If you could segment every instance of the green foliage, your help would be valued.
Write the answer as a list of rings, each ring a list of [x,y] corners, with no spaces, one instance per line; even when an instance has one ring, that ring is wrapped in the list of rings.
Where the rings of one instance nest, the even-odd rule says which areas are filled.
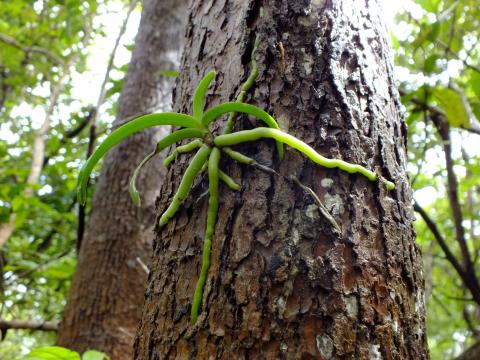
[[[55,360],[59,359],[66,360],[81,360],[80,356],[77,352],[61,347],[52,346],[50,347],[44,347],[35,349],[28,354],[25,358],[25,360]]]
[[[451,89],[439,87],[435,87],[432,92],[434,99],[438,101],[439,105],[444,109],[446,117],[448,121],[452,127],[470,128],[470,120],[466,110],[462,102],[461,95]]]
[[[0,316],[2,320],[18,320],[59,321],[76,264],[76,240],[77,214],[75,189],[78,175],[77,169],[81,159],[85,157],[88,140],[88,127],[73,136],[68,136],[85,121],[92,105],[83,99],[84,94],[74,94],[75,81],[87,68],[86,61],[91,52],[89,38],[97,40],[101,32],[93,24],[100,14],[108,13],[108,2],[92,0],[48,0],[42,1],[22,0],[16,1],[0,0],[0,226],[5,225],[14,213],[16,230],[0,252]],[[63,91],[56,104],[51,119],[51,126],[46,136],[45,152],[46,160],[39,181],[33,188],[33,196],[29,197],[24,194],[31,164],[33,138],[51,101],[52,90],[64,74],[68,74]],[[55,343],[55,334],[51,332],[9,330],[0,346],[0,359],[17,359],[31,348]],[[118,95],[119,87],[115,88],[112,83],[109,92],[112,101]],[[100,134],[105,131],[108,124],[103,120],[96,125]]]
[[[480,13],[477,0],[460,1],[450,0],[417,0],[407,4],[405,12],[399,15],[394,29],[397,73],[400,74],[402,101],[407,110],[406,120],[409,127],[409,167],[415,198],[434,221],[456,257],[462,263],[460,248],[456,239],[455,224],[447,194],[447,185],[443,143],[432,120],[438,110],[449,124],[455,175],[459,183],[458,193],[462,211],[466,240],[473,258],[477,260],[480,249],[480,210],[480,153],[478,145],[480,135],[473,133],[480,114],[480,72],[479,65]],[[421,247],[425,265],[428,339],[432,359],[450,358],[459,354],[475,340],[475,333],[480,327],[480,310],[477,304],[470,300],[471,296],[462,284],[460,279],[422,219],[417,215],[417,240]],[[468,106],[478,118],[469,117]],[[478,273],[478,261],[475,265]]]
[[[92,104],[75,95],[73,79],[69,77],[53,115],[51,128],[47,134],[46,153],[48,159],[32,197],[26,198],[24,192],[32,155],[32,143],[42,114],[49,104],[51,91],[65,71],[77,76],[87,69],[87,57],[96,51],[86,51],[82,41],[88,31],[93,39],[103,31],[91,25],[100,12],[108,12],[109,2],[88,0],[20,0],[16,1],[0,0],[0,34],[14,40],[14,44],[0,43],[0,224],[6,224],[14,212],[17,229],[7,244],[0,252],[0,268],[3,280],[0,284],[0,317],[7,320],[20,319],[59,320],[76,263],[75,249],[77,220],[75,202],[75,190],[78,174],[77,169],[85,155],[88,135],[85,129],[71,139],[65,136],[84,122]],[[469,247],[476,260],[480,251],[480,179],[479,135],[470,134],[476,124],[465,104],[480,119],[480,83],[479,58],[480,20],[478,0],[418,0],[407,3],[407,10],[398,17],[393,39],[403,104],[407,111],[406,121],[409,127],[409,169],[415,198],[435,221],[454,254],[460,259],[460,250],[455,238],[454,222],[446,191],[446,174],[442,143],[432,122],[429,107],[434,107],[444,114],[450,126],[455,170],[459,185],[458,191],[464,219],[463,223]],[[474,334],[480,327],[480,311],[461,282],[423,221],[417,215],[416,227],[425,262],[428,336],[432,359],[439,359],[455,356],[475,340]],[[242,102],[256,75],[256,64],[252,62],[250,76],[242,88],[236,104],[222,105],[203,114],[204,95],[209,83],[197,94],[197,115],[201,113],[207,123],[224,113],[230,113],[226,134],[232,131],[235,112],[247,112],[272,125],[269,115]],[[0,346],[0,359],[17,359],[31,348],[55,343],[54,333],[10,330]],[[111,115],[115,112],[114,102],[121,88],[128,64],[115,67],[114,78],[107,87],[108,109],[101,110]],[[213,138],[204,139],[203,131],[197,140],[176,148],[164,162],[167,167],[181,154],[199,150],[205,142],[213,142]],[[218,180],[212,163],[210,186],[222,180],[231,190],[238,190],[241,186],[218,168]],[[258,166],[255,161],[226,147],[221,152],[242,164]],[[139,204],[140,196],[135,187],[135,176],[131,182],[130,191]],[[97,130],[103,135],[108,126],[101,115]],[[158,76],[173,77],[179,74],[165,70]],[[78,58],[69,68],[63,67],[73,56]],[[87,351],[82,358],[92,360],[96,355]],[[178,132],[164,144],[180,139]],[[213,212],[206,222],[212,223]],[[247,133],[249,140],[256,133]],[[155,149],[151,156],[161,150]]]
[[[62,347],[54,346],[44,347],[35,349],[28,354],[24,359],[27,360],[110,360],[110,358],[104,353],[93,350],[89,350],[83,353],[81,357],[79,353]]]

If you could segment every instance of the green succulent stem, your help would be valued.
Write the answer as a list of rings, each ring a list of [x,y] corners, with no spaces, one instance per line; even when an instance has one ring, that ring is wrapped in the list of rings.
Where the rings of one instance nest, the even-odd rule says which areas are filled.
[[[252,115],[261,120],[269,127],[275,129],[279,129],[278,123],[276,121],[273,117],[261,109],[253,105],[243,103],[231,102],[227,102],[216,106],[210,109],[203,115],[202,122],[207,127],[210,123],[224,114],[232,112],[242,113]],[[280,159],[284,158],[283,157],[283,144],[277,141],[277,151]]]
[[[162,227],[175,215],[183,201],[187,196],[196,176],[201,169],[203,165],[206,161],[212,149],[207,145],[203,144],[191,161],[184,174],[177,191],[172,200],[169,206],[161,216],[159,222],[159,227]]]
[[[357,164],[353,164],[337,159],[330,159],[323,156],[318,153],[311,147],[302,141],[289,134],[277,129],[260,127],[250,130],[241,131],[230,134],[220,135],[214,139],[214,144],[219,147],[230,146],[242,143],[254,141],[263,138],[270,138],[288,145],[304,154],[317,164],[327,168],[338,168],[349,173],[360,173],[371,181],[375,181],[379,180],[378,175],[362,166]],[[388,190],[393,190],[396,186],[391,182],[382,179]]]
[[[203,292],[210,263],[211,245],[218,213],[218,196],[219,174],[219,163],[221,154],[219,148],[213,148],[210,154],[208,163],[209,185],[209,201],[205,234],[202,257],[202,264],[199,278],[197,282],[191,309],[191,323],[195,324],[197,320],[200,307],[203,295]]]
[[[227,155],[234,160],[240,163],[248,165],[254,165],[257,163],[254,159],[247,156],[230,148],[231,147],[223,147],[222,150]]]
[[[224,172],[221,170],[219,170],[219,179],[225,183],[231,190],[235,191],[239,191],[241,187],[238,183],[237,183],[229,176]]]
[[[181,154],[188,153],[202,146],[203,142],[202,140],[198,139],[196,139],[184,145],[178,147],[172,151],[170,155],[169,155],[164,159],[163,164],[167,169],[175,159],[178,154]]]

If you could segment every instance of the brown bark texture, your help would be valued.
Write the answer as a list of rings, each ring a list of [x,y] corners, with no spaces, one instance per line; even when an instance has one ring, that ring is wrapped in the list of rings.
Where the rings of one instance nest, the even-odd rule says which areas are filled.
[[[165,176],[160,157],[153,161],[141,172],[137,184],[142,197],[142,208],[135,207],[128,194],[128,184],[134,169],[145,156],[154,149],[157,141],[169,132],[169,128],[157,128],[142,132],[127,139],[109,153],[106,157],[97,183],[87,230],[79,255],[77,271],[75,275],[58,337],[58,344],[82,352],[87,349],[94,349],[105,352],[113,359],[131,359],[133,338],[140,318],[148,269],[144,266],[150,262],[153,235],[152,227],[155,217],[155,199],[158,194],[158,187]],[[181,45],[187,6],[185,1],[145,0],[132,58],[118,104],[117,118],[114,123],[114,129],[136,115],[151,113],[153,109],[165,111],[170,108],[170,97],[173,80],[161,76],[160,71],[177,69],[179,49]]]
[[[455,360],[476,360],[480,358],[480,342],[476,342],[470,347],[457,357],[456,356]]]
[[[411,191],[406,173],[406,128],[401,115],[399,97],[394,83],[391,52],[380,9],[375,1],[340,0],[224,1],[196,0],[192,5],[182,66],[182,74],[177,83],[174,110],[190,113],[193,90],[200,78],[210,69],[215,68],[218,74],[207,95],[207,107],[234,99],[248,75],[251,50],[257,35],[261,41],[256,55],[260,75],[246,100],[273,114],[282,129],[306,142],[323,155],[360,164],[396,182],[396,190],[389,192],[382,185],[337,169],[327,169],[316,165],[296,151],[287,148],[284,161],[278,160],[272,140],[265,140],[234,147],[265,165],[273,167],[281,176],[266,173],[222,158],[220,167],[243,186],[237,194],[220,184],[218,219],[212,244],[211,264],[203,296],[201,314],[196,326],[190,325],[189,311],[200,268],[208,196],[202,196],[208,188],[206,175],[196,182],[176,217],[157,234],[141,324],[135,343],[134,359],[428,359],[425,329],[424,290],[420,252],[415,243]],[[170,202],[190,156],[183,156],[170,170],[161,190],[158,209],[160,214]],[[314,199],[298,185],[287,179],[293,175],[315,192],[341,228],[338,234],[327,218],[321,214]],[[238,116],[236,129],[261,125],[250,117]],[[217,132],[223,125],[219,123],[211,128]]]

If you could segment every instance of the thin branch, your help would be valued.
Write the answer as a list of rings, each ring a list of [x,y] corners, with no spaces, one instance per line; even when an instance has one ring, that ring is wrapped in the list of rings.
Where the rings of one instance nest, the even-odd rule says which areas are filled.
[[[424,109],[428,110],[431,114],[432,115],[436,115],[445,118],[445,112],[440,108],[433,105],[427,103],[416,97],[412,97],[408,100],[410,101],[421,109],[424,110]],[[467,128],[462,126],[461,128],[466,131],[477,135],[480,135],[480,126],[476,123],[473,121],[470,128]],[[402,96],[406,94],[404,91],[399,91]]]
[[[463,63],[465,67],[470,68],[470,69],[480,73],[480,67],[470,64],[466,59],[462,59],[457,52],[456,52],[451,49],[449,49],[449,53],[453,55],[456,59],[461,61]],[[448,45],[439,40],[436,40],[435,43],[441,46],[445,49],[447,49]]]
[[[471,133],[473,133],[477,135],[480,135],[480,128],[477,128],[476,126],[471,128],[466,128],[462,127],[462,129],[467,131]]]
[[[63,67],[66,65],[64,60],[49,50],[45,48],[38,46],[33,45],[31,46],[27,46],[22,44],[17,40],[13,37],[6,34],[0,33],[0,41],[12,46],[25,52],[28,53],[32,52],[41,54],[49,58],[59,65]]]
[[[53,88],[50,96],[49,105],[46,111],[42,125],[35,133],[34,141],[32,149],[31,167],[26,182],[27,186],[25,188],[22,195],[26,198],[32,197],[34,192],[34,186],[38,183],[43,165],[45,150],[46,135],[50,126],[51,117],[56,106],[60,95],[63,90],[65,81],[68,73],[68,68],[66,68],[63,74]],[[16,228],[15,220],[17,215],[13,212],[10,216],[9,221],[0,225],[0,247],[2,247],[11,236]]]
[[[458,182],[453,168],[454,164],[452,154],[450,131],[449,123],[443,118],[439,116],[432,116],[432,120],[438,131],[443,143],[443,150],[445,158],[447,174],[447,185],[448,191],[447,191],[454,221],[456,235],[456,239],[459,244],[461,250],[466,273],[471,273],[473,269],[473,265],[466,241],[465,236],[465,232],[463,226],[463,217],[458,194]]]
[[[428,305],[432,291],[433,287],[433,276],[432,272],[433,266],[433,258],[434,260],[433,252],[433,248],[434,242],[430,240],[427,250],[423,255],[424,262],[425,262],[424,269],[425,267],[425,277],[424,275],[425,283],[425,300],[426,304],[425,304],[428,308]]]
[[[479,338],[480,334],[471,317],[471,315],[468,310],[468,307],[466,303],[463,304],[463,309],[462,314],[465,321],[468,327],[474,338]]]
[[[329,222],[337,232],[338,234],[342,234],[342,231],[340,227],[333,217],[321,201],[315,192],[310,188],[299,181],[299,179],[292,175],[291,174],[290,178],[293,182],[303,190],[312,196],[312,197],[315,201],[320,212]]]
[[[427,109],[423,107],[422,112],[423,116],[423,120],[425,124],[424,133],[424,138],[422,150],[422,155],[420,155],[420,163],[418,167],[417,168],[418,170],[411,182],[411,188],[415,184],[419,176],[422,172],[423,167],[426,162],[426,156],[425,156],[428,149],[430,134],[429,128],[428,126],[429,114]],[[424,103],[427,103],[429,93],[425,90],[424,99]]]
[[[435,293],[432,293],[432,297],[435,302],[442,308],[449,317],[452,317],[452,313],[450,311],[447,306],[445,306],[444,302],[440,299],[438,297]]]
[[[43,167],[47,166],[50,159],[57,154],[60,149],[70,140],[80,134],[82,130],[86,128],[89,123],[95,109],[92,107],[78,125],[74,128],[65,133],[62,137],[57,148],[48,155],[44,157],[43,163]]]
[[[2,112],[6,100],[12,88],[7,82],[8,75],[5,68],[2,66],[0,66],[0,77],[1,81],[0,102],[0,112]]]
[[[470,214],[469,219],[469,239],[474,245],[478,239],[475,233],[475,216],[472,216],[472,214],[475,214],[475,207],[474,194],[475,190],[474,187],[469,187],[466,194],[466,205],[468,213]],[[470,159],[464,147],[465,146],[461,146],[461,151],[463,160],[466,165],[467,170],[466,171],[466,181],[470,180],[474,175],[468,165],[470,163]],[[476,265],[479,255],[479,248],[477,247],[474,254],[473,260],[473,264]]]
[[[65,216],[60,218],[60,219],[56,220],[48,234],[42,239],[40,243],[36,248],[37,251],[42,252],[46,250],[51,244],[52,240],[55,235],[59,233],[59,231],[58,227],[62,225],[66,220]],[[70,213],[73,209],[75,206],[77,202],[77,198],[76,193],[75,193],[71,202],[65,211],[65,212]],[[34,244],[38,241],[34,240]]]
[[[480,67],[473,65],[472,65],[465,59],[460,58],[459,54],[455,52],[451,49],[449,49],[449,53],[453,55],[456,59],[462,61],[463,65],[475,71],[480,73]],[[443,47],[446,50],[449,46],[438,39],[434,41],[434,45],[438,45]],[[419,26],[422,27],[419,20],[415,19],[415,18],[409,14],[409,19]]]
[[[99,111],[101,106],[104,102],[106,93],[106,87],[110,79],[110,73],[113,67],[116,54],[122,38],[125,33],[130,17],[136,6],[139,0],[133,0],[130,5],[121,27],[118,34],[108,62],[107,68],[104,77],[100,90],[99,95],[95,109],[97,110],[92,117],[91,123],[95,123]]]
[[[440,232],[437,225],[430,217],[424,209],[415,201],[414,204],[414,210],[419,213],[422,218],[434,236],[434,237],[440,246],[445,255],[447,259],[456,271],[461,279],[466,288],[468,288],[472,295],[473,299],[476,303],[480,305],[480,289],[478,285],[478,280],[476,277],[476,275],[469,272],[462,266],[453,253],[450,249],[445,239]]]
[[[455,360],[475,360],[479,359],[480,355],[480,341],[479,341],[475,343],[461,354],[457,357],[456,356]]]
[[[457,1],[452,4],[452,6],[443,13],[441,15],[437,20],[437,21],[441,21],[447,17],[452,10],[454,11],[452,18],[452,22],[450,28],[449,37],[448,41],[447,46],[445,49],[445,56],[447,59],[451,50],[451,45],[454,38],[456,21],[457,19],[457,15],[456,6],[458,5],[458,1]]]
[[[101,85],[98,98],[95,107],[91,109],[89,116],[90,132],[90,140],[87,158],[90,156],[93,151],[94,142],[96,138],[95,130],[98,115],[100,108],[103,104],[105,100],[106,92],[106,87],[110,79],[110,74],[113,67],[118,48],[120,44],[122,38],[125,33],[130,17],[136,6],[139,0],[133,0],[130,4],[123,22],[120,28],[110,55],[103,81]]]
[[[37,321],[25,320],[27,321],[19,320],[0,320],[0,330],[3,332],[7,330],[14,329],[30,330],[51,331],[58,331],[58,322],[48,321]]]
[[[98,113],[105,100],[106,90],[106,86],[110,79],[110,73],[113,67],[116,54],[121,40],[126,30],[129,19],[137,4],[138,0],[133,0],[130,4],[123,22],[118,34],[108,62],[104,77],[99,93],[96,106],[92,108],[89,121],[90,125],[89,138],[88,146],[86,156],[87,160],[92,155],[97,137],[96,130],[96,125]],[[77,251],[80,250],[85,230],[86,205],[79,204],[78,211],[77,240]]]
[[[476,301],[472,298],[469,298],[456,296],[452,296],[447,294],[443,294],[445,297],[446,298],[451,300],[460,301],[464,303],[470,302],[474,302]]]
[[[438,15],[437,20],[439,22],[444,20],[450,17],[450,13],[453,11],[455,11],[454,15],[452,16],[456,17],[456,8],[459,2],[459,0],[457,0],[451,4],[448,8]]]
[[[421,110],[427,110],[434,115],[438,115],[446,117],[445,116],[445,112],[440,108],[435,106],[428,103],[424,100],[422,100],[416,97],[410,97],[409,100],[410,101],[414,104],[418,106]],[[406,96],[407,94],[406,90],[400,89],[398,93],[402,96]]]
[[[70,246],[69,248],[58,255],[45,261],[44,263],[38,264],[30,269],[17,273],[16,273],[12,271],[10,275],[11,276],[6,277],[5,280],[10,286],[15,280],[15,278],[25,278],[31,274],[43,270],[41,269],[45,269],[48,265],[60,260],[66,256],[70,255],[71,250]]]
[[[145,273],[148,275],[150,272],[150,270],[146,264],[142,261],[140,257],[136,257],[136,260],[137,262]]]
[[[453,266],[464,282],[465,273],[463,268],[448,246],[446,240],[440,232],[436,224],[430,217],[424,209],[415,201],[414,204],[414,209],[422,218],[434,236],[434,237],[440,246],[446,257],[446,258],[451,264]]]
[[[50,127],[51,118],[56,107],[60,96],[64,88],[65,82],[68,75],[68,68],[66,68],[63,74],[57,83],[53,88],[51,94],[48,107],[45,116],[44,120],[40,128],[36,132],[32,152],[32,160],[30,172],[27,179],[27,187],[25,191],[25,196],[33,196],[33,186],[38,183],[42,168],[45,149],[45,142],[47,133]]]

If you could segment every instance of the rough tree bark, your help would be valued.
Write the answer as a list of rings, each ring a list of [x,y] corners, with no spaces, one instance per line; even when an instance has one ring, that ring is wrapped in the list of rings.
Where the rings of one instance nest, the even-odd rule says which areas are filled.
[[[456,356],[455,360],[475,360],[480,358],[480,342],[476,342],[470,347],[457,357]]]
[[[133,337],[140,318],[147,271],[145,264],[149,264],[151,255],[152,227],[155,215],[154,204],[159,185],[164,177],[160,159],[153,161],[142,173],[138,180],[138,187],[142,194],[142,208],[136,208],[130,199],[127,191],[128,183],[134,169],[147,153],[152,151],[159,137],[166,134],[170,129],[163,128],[143,132],[130,138],[111,151],[106,158],[97,184],[87,231],[80,251],[77,269],[58,337],[58,344],[81,352],[89,348],[106,352],[114,359],[131,359]],[[136,40],[131,62],[118,104],[117,118],[114,123],[115,128],[136,116],[154,111],[166,111],[171,107],[169,99],[173,83],[171,79],[160,76],[160,71],[177,69],[179,50],[182,42],[187,2],[183,0],[175,1],[146,0]]]
[[[274,167],[282,176],[271,175],[222,159],[222,167],[242,185],[242,191],[235,193],[221,185],[219,214],[212,246],[211,264],[202,302],[202,313],[196,327],[189,324],[189,309],[200,268],[202,242],[206,216],[206,177],[198,181],[176,217],[158,234],[154,244],[154,255],[140,328],[135,343],[135,359],[191,358],[202,359],[354,358],[359,359],[428,359],[426,337],[421,256],[414,240],[412,199],[406,172],[406,128],[401,116],[399,98],[392,76],[391,52],[381,14],[375,1],[263,0],[210,1],[196,0],[192,5],[182,66],[182,75],[178,82],[174,108],[178,111],[191,111],[192,90],[208,69],[215,68],[218,74],[207,98],[208,107],[234,98],[249,72],[248,64],[254,39],[259,34],[261,41],[257,56],[260,73],[249,101],[265,109],[279,121],[282,129],[300,138],[324,155],[363,165],[396,182],[396,190],[389,192],[380,184],[370,182],[361,176],[318,167],[296,151],[287,150],[284,161],[278,161],[272,141],[261,141],[237,147],[261,163]],[[171,199],[187,162],[187,155],[170,170],[161,191],[158,210],[163,212]],[[284,178],[291,175],[313,189],[341,227],[341,234],[336,233],[328,220],[320,214],[315,201],[298,186]],[[241,116],[237,128],[249,127],[256,123]]]

